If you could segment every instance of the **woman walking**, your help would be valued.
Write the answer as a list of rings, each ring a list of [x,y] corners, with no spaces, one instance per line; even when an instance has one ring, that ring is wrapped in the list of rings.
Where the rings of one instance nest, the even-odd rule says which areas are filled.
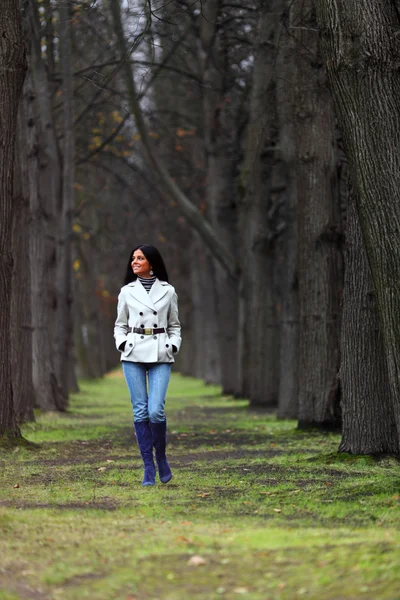
[[[121,352],[122,368],[130,393],[134,416],[134,426],[138,444],[144,464],[143,486],[154,485],[156,473],[153,457],[154,448],[160,481],[165,484],[173,477],[166,456],[166,438],[167,424],[164,409],[166,396],[174,355],[179,351],[181,342],[181,328],[178,316],[177,296],[174,287],[168,283],[168,276],[161,254],[154,246],[140,245],[133,249],[129,258],[124,285],[121,289],[118,299],[117,318],[115,323],[114,334],[117,349]]]

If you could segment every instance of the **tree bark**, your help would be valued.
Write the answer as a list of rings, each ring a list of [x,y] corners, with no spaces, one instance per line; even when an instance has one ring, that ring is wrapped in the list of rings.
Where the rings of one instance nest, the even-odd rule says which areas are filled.
[[[74,195],[75,164],[73,114],[73,83],[71,39],[69,5],[62,1],[59,6],[60,63],[62,78],[63,122],[62,175],[62,198],[59,210],[58,227],[59,233],[57,243],[57,276],[56,280],[57,296],[56,338],[55,351],[55,367],[59,384],[63,392],[64,397],[67,398],[69,393],[71,380],[73,380],[74,364],[72,348],[73,344],[72,299],[72,274],[71,251],[72,213],[73,209]]]
[[[220,377],[219,348],[216,333],[218,329],[218,322],[216,308],[216,290],[215,271],[211,255],[203,249],[200,238],[196,236],[192,244],[192,255],[191,282],[192,286],[194,339],[196,340],[194,375],[207,383],[220,384]]]
[[[44,410],[63,410],[66,405],[66,397],[59,384],[54,362],[54,346],[57,342],[56,338],[57,312],[56,280],[58,224],[56,218],[61,193],[60,186],[61,178],[60,173],[59,150],[55,133],[49,86],[41,51],[41,39],[36,0],[29,0],[29,19],[32,48],[32,66],[33,92],[35,108],[34,117],[28,125],[34,129],[31,136],[33,144],[29,151],[30,163],[29,173],[31,224],[30,252],[31,260],[31,287],[33,380],[35,389],[35,396],[38,406]]]
[[[27,126],[32,117],[32,83],[29,74],[26,78],[19,108],[17,132],[14,186],[13,243],[13,269],[12,292],[11,327],[11,341],[12,355],[11,362],[15,413],[19,423],[34,420],[33,408],[35,404],[35,399],[32,375],[32,336],[31,313],[30,250],[29,243],[31,234],[29,212],[29,167],[28,150],[31,146],[29,135],[32,128]]]
[[[399,439],[400,433],[400,247],[399,239],[400,221],[400,113],[398,101],[400,94],[400,79],[399,66],[400,40],[397,34],[400,27],[399,9],[396,2],[377,0],[372,3],[365,0],[317,0],[322,47],[349,164],[349,172],[356,197],[358,213],[375,291],[387,365],[391,400]],[[377,452],[381,451],[379,442]]]
[[[295,107],[294,99],[295,95],[294,83],[295,77],[294,58],[295,46],[291,35],[290,8],[291,0],[285,4],[285,27],[280,38],[277,68],[279,75],[277,79],[277,111],[279,123],[279,145],[283,174],[283,189],[281,194],[284,229],[278,251],[279,256],[277,261],[282,272],[280,279],[280,361],[278,417],[285,418],[298,419],[298,309],[296,218],[297,212],[296,167],[294,117]]]
[[[342,393],[343,435],[339,450],[355,454],[399,454],[399,441],[393,407],[391,402],[388,372],[384,347],[370,271],[353,194],[350,194],[347,212],[344,291],[343,298],[343,313],[341,339],[341,360],[340,377]]]
[[[260,10],[258,38],[256,43],[252,91],[244,168],[242,172],[242,185],[245,191],[243,199],[240,203],[240,217],[241,245],[240,252],[242,264],[240,299],[240,353],[243,394],[250,398],[251,405],[276,406],[278,401],[279,373],[279,329],[277,311],[277,292],[274,281],[275,242],[277,233],[274,220],[279,196],[273,188],[274,174],[277,164],[276,146],[278,135],[276,124],[276,92],[274,82],[274,70],[280,29],[279,22],[282,11],[282,0],[273,0],[262,3]]]
[[[334,114],[319,48],[314,0],[297,0],[292,5],[292,29],[297,41],[295,52],[297,69],[295,109],[297,189],[297,223],[299,302],[299,362],[298,367],[299,427],[309,427],[336,428],[340,426],[339,387],[338,383],[339,357],[339,298],[340,286],[338,249],[340,238],[339,208],[336,189],[337,185]]]
[[[236,259],[237,239],[238,235],[237,224],[237,205],[235,176],[238,160],[235,150],[234,136],[235,132],[234,121],[234,112],[226,101],[229,85],[228,79],[229,73],[226,54],[228,50],[223,35],[218,33],[218,21],[223,3],[213,0],[203,1],[200,30],[203,82],[203,109],[206,162],[207,167],[206,182],[206,203],[208,207],[213,229],[221,242]],[[238,350],[238,281],[233,279],[219,264],[213,253],[216,264],[216,291],[218,318],[217,323],[218,331],[217,335],[222,389],[225,394],[239,394],[240,388],[237,376]]]
[[[0,15],[0,103],[0,340],[0,435],[7,435],[13,437],[20,435],[14,412],[11,370],[11,343],[10,320],[12,270],[13,266],[12,247],[13,198],[14,159],[18,106],[26,70],[26,56],[19,9],[18,0],[4,0]]]

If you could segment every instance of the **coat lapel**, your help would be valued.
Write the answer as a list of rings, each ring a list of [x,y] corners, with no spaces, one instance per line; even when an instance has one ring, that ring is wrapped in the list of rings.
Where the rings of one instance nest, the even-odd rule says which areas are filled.
[[[150,298],[151,300],[154,304],[157,302],[167,293],[168,289],[168,284],[165,282],[161,282],[157,279],[156,279],[149,293]]]
[[[129,284],[129,291],[135,298],[137,300],[143,304],[154,310],[155,308],[152,299],[143,286],[140,282],[137,280]],[[156,285],[157,281],[151,286],[153,287]]]

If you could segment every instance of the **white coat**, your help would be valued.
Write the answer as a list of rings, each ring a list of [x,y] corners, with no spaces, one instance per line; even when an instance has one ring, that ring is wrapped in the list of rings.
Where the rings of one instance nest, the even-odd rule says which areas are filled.
[[[125,347],[121,354],[121,361],[129,361],[141,363],[170,363],[174,362],[173,344],[179,352],[181,341],[181,328],[178,316],[178,299],[174,287],[166,282],[156,279],[148,293],[138,279],[122,287],[118,299],[117,316],[114,329],[114,336],[117,349],[126,341]],[[153,335],[143,335],[139,333],[132,333],[132,328],[143,328],[165,328],[166,332]]]

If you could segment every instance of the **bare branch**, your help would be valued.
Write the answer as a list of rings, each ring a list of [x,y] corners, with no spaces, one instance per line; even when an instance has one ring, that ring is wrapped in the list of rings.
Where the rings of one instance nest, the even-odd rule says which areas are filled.
[[[184,216],[188,221],[201,236],[203,240],[226,271],[234,278],[238,278],[238,264],[227,248],[223,245],[208,221],[203,216],[196,206],[191,202],[171,177],[165,166],[161,161],[154,150],[141,109],[134,79],[131,64],[123,60],[124,69],[131,110],[148,157],[163,183],[167,192],[178,204]],[[119,0],[110,0],[110,5],[120,52],[124,59],[129,55],[126,48],[125,38],[122,25]]]

